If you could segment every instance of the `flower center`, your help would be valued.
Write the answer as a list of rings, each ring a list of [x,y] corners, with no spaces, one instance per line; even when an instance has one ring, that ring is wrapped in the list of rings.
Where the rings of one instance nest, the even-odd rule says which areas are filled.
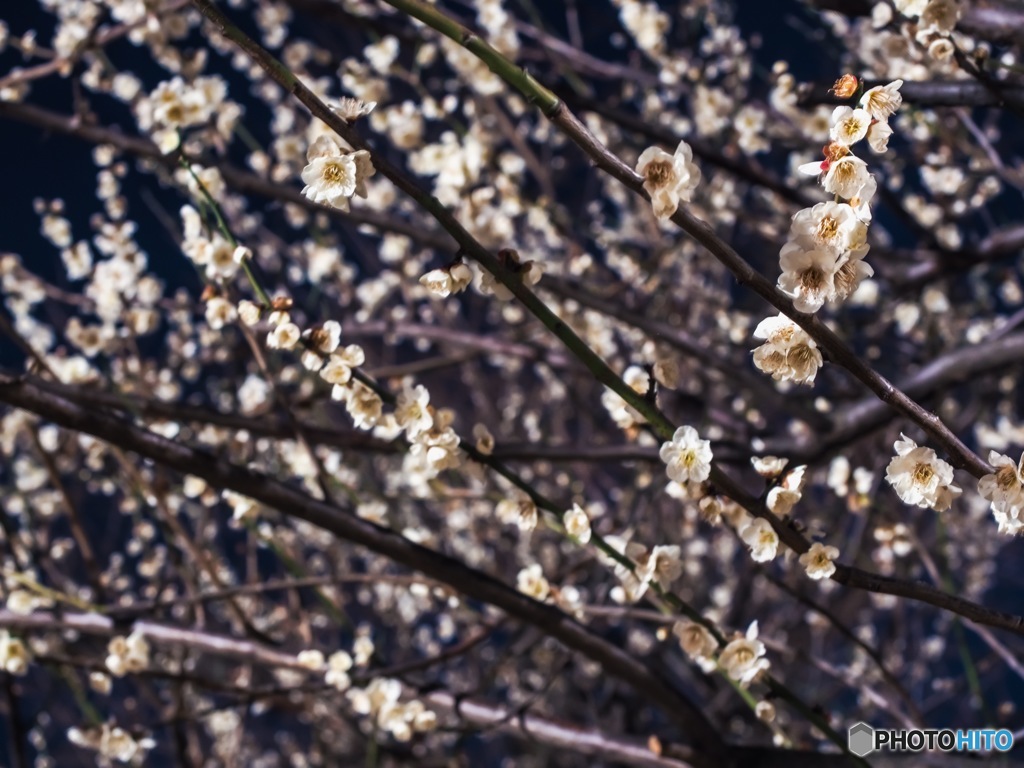
[[[935,473],[931,465],[926,463],[918,463],[915,467],[912,475],[914,483],[922,486],[926,485],[931,481],[935,474]]]
[[[1002,490],[1007,490],[1018,484],[1018,480],[1015,468],[1011,466],[1005,465],[998,469],[995,474],[997,484]]]
[[[826,216],[821,219],[818,225],[816,233],[819,240],[823,242],[828,242],[835,238],[837,234],[839,226],[838,220],[831,216]]]
[[[805,270],[801,275],[801,285],[804,290],[815,292],[819,290],[823,287],[825,280],[824,272],[816,265]]]
[[[663,187],[668,183],[672,175],[672,164],[664,160],[652,162],[647,168],[645,174],[647,180],[655,187]]]
[[[339,163],[329,163],[324,166],[322,177],[325,181],[332,183],[342,183],[345,179],[345,172]]]

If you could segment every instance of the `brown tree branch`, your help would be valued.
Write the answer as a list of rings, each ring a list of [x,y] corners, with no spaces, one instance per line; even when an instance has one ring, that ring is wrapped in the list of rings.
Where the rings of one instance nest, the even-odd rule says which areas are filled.
[[[0,400],[33,412],[68,429],[85,432],[179,472],[198,476],[217,488],[227,488],[246,495],[290,517],[296,517],[444,583],[470,597],[498,607],[519,620],[532,625],[602,666],[605,671],[632,686],[657,705],[691,738],[695,748],[710,759],[724,759],[727,750],[716,728],[700,708],[624,651],[602,639],[557,608],[533,600],[492,577],[451,558],[413,542],[394,531],[383,528],[257,472],[231,464],[227,460],[140,429],[124,421],[107,417],[37,388],[23,378],[4,375],[0,379]]]

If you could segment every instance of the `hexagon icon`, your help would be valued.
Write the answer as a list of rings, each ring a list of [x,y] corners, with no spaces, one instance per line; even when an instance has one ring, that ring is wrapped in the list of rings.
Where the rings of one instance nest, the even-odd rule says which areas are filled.
[[[849,728],[848,733],[848,747],[851,753],[860,757],[864,757],[873,751],[874,737],[874,729],[870,726],[863,722],[859,722]]]

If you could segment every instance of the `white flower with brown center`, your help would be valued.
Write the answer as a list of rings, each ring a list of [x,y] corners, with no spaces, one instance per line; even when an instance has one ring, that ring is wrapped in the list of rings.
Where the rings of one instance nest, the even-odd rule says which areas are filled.
[[[979,480],[978,491],[982,497],[996,505],[1024,506],[1024,454],[1017,464],[1008,456],[991,450],[988,459],[989,463],[995,468],[996,472],[984,476]]]
[[[749,627],[745,635],[738,636],[728,643],[719,656],[719,666],[733,679],[745,686],[754,680],[763,670],[767,670],[771,664],[764,657],[766,649],[763,643],[757,639],[758,633],[758,626],[755,620]]]
[[[955,497],[960,495],[961,489],[953,483],[953,466],[938,458],[934,450],[919,446],[912,440],[901,434],[901,439],[895,442],[894,447],[897,453],[887,467],[886,478],[904,503],[941,511],[948,509]]]
[[[833,111],[832,118],[833,123],[830,134],[832,140],[846,146],[852,145],[865,137],[872,122],[871,116],[865,109],[846,106],[839,106]]]
[[[871,177],[863,160],[852,155],[847,155],[831,163],[823,181],[823,186],[827,193],[838,195],[848,200],[857,197],[862,189]]]
[[[800,564],[804,566],[807,574],[811,579],[818,580],[828,578],[837,571],[833,561],[839,556],[839,549],[833,546],[827,546],[815,541],[808,551],[799,557]]]
[[[364,150],[351,152],[344,150],[332,136],[326,134],[319,137],[310,147],[307,154],[308,163],[300,174],[305,185],[301,192],[310,200],[344,210],[348,210],[349,200],[353,195],[366,196],[365,180],[375,173],[369,153]]]
[[[713,655],[717,649],[717,644],[713,636],[707,628],[695,622],[689,620],[677,621],[673,626],[673,634],[678,638],[680,646],[689,657],[699,663],[711,660],[713,668]]]
[[[774,559],[778,550],[779,538],[769,522],[762,518],[755,518],[740,531],[740,537],[751,549],[751,557],[756,562],[766,562]]]
[[[667,473],[670,479],[679,483],[694,482],[702,482],[710,476],[712,454],[709,441],[700,439],[697,430],[689,426],[682,426],[676,430],[671,441],[665,443],[661,446],[659,455],[667,467]]]
[[[866,254],[867,234],[867,227],[858,217],[850,204],[828,201],[798,211],[793,217],[790,229],[790,240],[803,240],[810,246],[831,249],[836,256],[850,249],[864,249]]]
[[[817,312],[825,302],[831,300],[835,296],[834,279],[836,264],[836,256],[832,251],[825,249],[805,250],[800,242],[789,242],[783,248],[780,254],[780,265],[783,271],[778,280],[778,287],[794,300],[794,306],[798,311],[810,313]]]
[[[660,148],[652,147],[645,149],[638,159],[636,172],[644,177],[643,187],[650,197],[655,215],[659,219],[667,219],[675,213],[680,202],[690,202],[693,193],[701,179],[701,171],[692,161],[692,148],[684,141],[680,141],[675,153],[671,155]]]
[[[780,314],[761,321],[754,332],[754,337],[767,341],[753,351],[753,360],[756,367],[779,381],[813,384],[817,371],[823,363],[821,354],[812,338],[785,315]]]
[[[902,96],[899,91],[904,80],[896,80],[884,86],[877,86],[866,91],[862,96],[859,103],[862,108],[868,112],[874,120],[885,121],[898,110],[902,103]]]

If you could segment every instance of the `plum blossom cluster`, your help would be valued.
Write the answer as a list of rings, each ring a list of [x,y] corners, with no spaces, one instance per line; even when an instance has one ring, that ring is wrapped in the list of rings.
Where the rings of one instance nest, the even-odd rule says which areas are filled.
[[[123,677],[128,674],[142,671],[148,668],[150,650],[149,645],[144,636],[140,632],[136,631],[127,636],[117,636],[111,639],[108,645],[108,654],[105,664],[110,673],[117,677]]]
[[[308,649],[300,652],[296,658],[299,664],[312,671],[324,673],[324,679],[327,684],[339,691],[347,691],[352,683],[349,673],[354,667],[363,668],[367,666],[375,650],[375,646],[372,639],[367,632],[361,631],[353,641],[352,652],[338,650],[325,659],[324,654],[316,649]]]
[[[921,446],[901,433],[900,439],[894,443],[896,454],[887,466],[886,478],[904,503],[938,511],[948,510],[954,499],[962,493],[962,489],[953,483],[953,467],[937,456],[934,450]]]
[[[981,496],[990,502],[990,508],[997,523],[999,532],[1013,535],[1024,532],[1024,454],[1017,463],[1006,455],[993,450],[989,453],[988,461],[995,468],[995,472],[984,476],[979,480],[978,489]]]
[[[455,416],[454,412],[447,408],[437,409],[430,405],[430,394],[422,384],[414,387],[405,387],[398,396],[394,412],[394,418],[399,429],[403,430],[410,445],[403,467],[405,474],[430,480],[443,470],[458,468],[462,463],[464,455],[460,447],[461,439],[452,426]]]
[[[182,131],[193,127],[211,125],[223,142],[230,138],[242,113],[241,107],[236,103],[227,99],[228,88],[226,83],[220,76],[200,76],[187,83],[181,76],[162,82],[147,96],[137,100],[134,106],[139,127],[150,134],[154,141],[165,154],[178,148]]]
[[[181,208],[180,214],[183,226],[182,250],[193,262],[196,266],[204,268],[206,278],[211,281],[228,280],[235,276],[242,260],[246,255],[246,249],[232,245],[221,233],[215,232],[208,236],[204,231],[202,219],[198,211],[190,205],[186,205]],[[212,308],[207,306],[207,316],[211,323],[221,327],[232,316],[231,307],[215,303]]]
[[[676,623],[673,627],[673,633],[677,638],[683,651],[707,672],[719,669],[742,686],[747,687],[770,668],[770,662],[765,656],[766,648],[758,638],[758,621],[752,622],[745,633],[735,633],[731,640],[719,651],[715,638],[706,627],[696,622],[685,620]]]
[[[630,567],[601,553],[600,559],[613,570],[620,583],[612,589],[610,596],[615,602],[629,604],[638,602],[646,593],[652,583],[657,583],[662,590],[669,590],[683,573],[683,564],[681,560],[682,549],[676,545],[657,545],[649,549],[641,543],[628,540],[628,536],[610,536],[605,538],[608,544],[631,562]]]
[[[827,303],[843,301],[853,294],[865,278],[873,275],[873,269],[863,260],[868,251],[867,229],[871,219],[870,204],[878,187],[875,177],[867,171],[867,162],[853,154],[852,146],[864,139],[875,153],[885,152],[892,130],[887,121],[903,101],[899,91],[902,80],[873,88],[864,93],[856,107],[837,106],[831,117],[830,143],[824,148],[824,161],[801,166],[801,171],[821,177],[822,187],[836,198],[799,211],[792,218],[789,235],[780,252],[780,275],[777,286],[793,300],[794,307],[798,312],[815,313]],[[807,344],[784,315],[760,323],[754,336],[768,341],[754,352],[754,364],[777,380],[812,384],[822,360],[812,341]],[[860,85],[855,77],[848,75],[836,82],[834,91],[843,96],[851,96]],[[800,350],[793,358],[796,365],[788,365],[789,351],[785,342],[789,336],[800,340]]]
[[[354,712],[371,720],[376,728],[388,733],[397,741],[408,742],[414,734],[433,730],[437,724],[437,714],[426,707],[421,700],[413,698],[402,701],[403,688],[400,681],[392,678],[375,678],[364,688],[351,688],[345,693]]]
[[[137,738],[127,731],[112,723],[105,723],[98,728],[82,729],[74,727],[68,730],[68,740],[77,746],[93,750],[104,758],[124,763],[133,762],[144,758],[145,753],[156,746],[156,742],[149,737]]]
[[[801,328],[783,313],[763,320],[758,324],[753,334],[755,338],[762,339],[766,342],[753,351],[753,362],[758,369],[770,375],[777,381],[789,381],[799,384],[813,384],[818,371],[823,363],[823,359],[815,341]]]

